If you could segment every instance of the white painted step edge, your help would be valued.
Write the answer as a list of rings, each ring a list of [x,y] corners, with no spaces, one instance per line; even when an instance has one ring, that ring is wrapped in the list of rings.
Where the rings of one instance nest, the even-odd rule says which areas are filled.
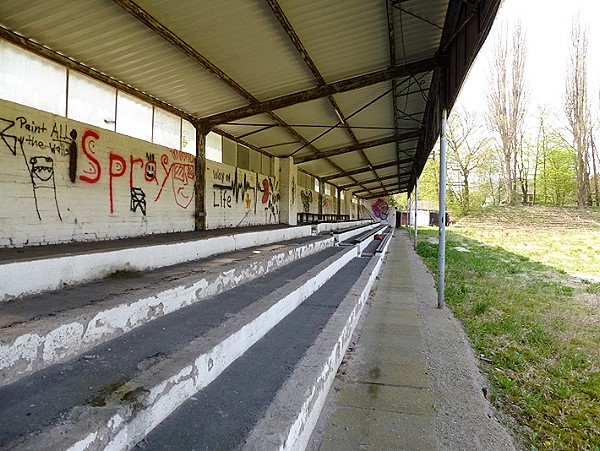
[[[344,356],[371,290],[380,271],[384,256],[387,251],[387,244],[382,252],[373,257],[325,327],[284,385],[279,391],[263,417],[250,433],[242,450],[249,451],[277,450],[284,451],[298,451],[306,449],[338,369]]]
[[[300,226],[266,231],[239,233],[199,240],[106,251],[63,256],[54,258],[44,258],[0,264],[0,302],[6,301],[21,297],[100,279],[120,270],[141,271],[163,267],[242,249],[282,241],[311,236],[311,226]]]
[[[283,252],[276,253],[267,260],[260,260],[251,264],[240,262],[219,273],[207,274],[190,283],[189,279],[182,279],[180,286],[140,297],[132,294],[116,299],[112,305],[95,306],[90,305],[53,316],[16,325],[0,331],[0,386],[6,385],[34,372],[55,364],[64,362],[91,349],[100,344],[130,331],[155,319],[238,286],[333,245],[333,237],[304,244]]]
[[[108,451],[129,449],[142,439],[154,428],[184,402],[215,379],[233,362],[350,261],[357,256],[357,249],[353,247],[326,260],[299,278],[245,309],[221,327],[215,329],[149,369],[139,377],[126,383],[108,400],[106,407],[79,407],[69,414],[72,419],[43,432],[11,448],[16,451],[47,449],[77,451],[103,450]]]

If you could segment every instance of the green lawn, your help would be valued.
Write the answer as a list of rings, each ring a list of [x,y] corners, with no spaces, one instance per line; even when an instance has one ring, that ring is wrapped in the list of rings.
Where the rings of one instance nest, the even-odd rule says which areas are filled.
[[[574,278],[569,274],[583,274],[590,277],[600,277],[600,221],[597,227],[593,220],[580,228],[564,228],[533,215],[520,223],[513,218],[508,228],[497,221],[503,210],[494,210],[494,220],[480,217],[449,228],[447,234],[446,303],[463,323],[492,385],[492,401],[515,420],[513,425],[526,450],[600,450],[600,284]],[[434,272],[437,265],[437,229],[421,229],[419,237],[418,252]]]

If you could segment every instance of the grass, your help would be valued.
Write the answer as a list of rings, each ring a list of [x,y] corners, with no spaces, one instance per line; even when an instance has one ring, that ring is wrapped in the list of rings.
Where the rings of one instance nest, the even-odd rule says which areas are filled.
[[[593,263],[600,255],[600,239],[581,241],[581,230],[574,228],[560,228],[560,247],[552,240],[548,223],[530,217],[526,223],[511,222],[511,228],[498,233],[498,221],[478,220],[448,229],[446,259],[446,302],[464,325],[476,352],[493,363],[481,363],[491,382],[493,402],[515,420],[516,432],[526,450],[600,450],[600,284],[572,278],[569,273],[600,275],[600,263]],[[428,238],[437,236],[437,229],[422,229],[417,251],[433,271],[437,270],[437,245]],[[582,249],[591,256],[581,264],[575,266],[563,256],[576,256]],[[587,232],[600,233],[600,220],[597,231],[593,223],[588,224]],[[469,252],[460,251],[455,248],[467,248]]]

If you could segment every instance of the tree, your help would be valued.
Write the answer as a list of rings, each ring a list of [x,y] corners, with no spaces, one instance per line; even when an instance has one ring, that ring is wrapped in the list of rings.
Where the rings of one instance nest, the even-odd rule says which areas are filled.
[[[522,160],[518,159],[522,142],[528,95],[525,77],[526,41],[521,21],[517,21],[511,33],[508,33],[508,26],[506,22],[501,25],[496,37],[490,69],[491,77],[488,94],[488,103],[489,107],[488,122],[491,130],[495,132],[499,140],[501,159],[501,167],[507,203],[514,204],[516,200],[515,194],[517,182],[523,182],[523,177],[518,175],[523,173]]]
[[[483,126],[478,120],[477,115],[463,109],[453,111],[448,123],[447,139],[448,163],[449,169],[458,176],[458,182],[449,186],[451,194],[456,200],[461,213],[467,213],[472,206],[471,187],[474,182],[474,170],[481,166],[487,156],[484,151],[490,140],[489,136],[484,138],[481,133]]]
[[[558,130],[545,129],[545,137],[541,143],[540,154],[541,155],[536,176],[535,183],[540,193],[536,197],[537,202],[543,204],[561,206],[571,204],[576,201],[577,186],[576,179],[576,173],[573,158],[573,148]]]
[[[587,88],[587,63],[588,33],[581,26],[577,17],[572,24],[569,60],[567,66],[564,106],[570,132],[573,138],[573,144],[577,185],[577,203],[581,207],[590,204],[590,184],[588,167],[589,161],[589,149],[591,141],[591,125],[589,103]]]

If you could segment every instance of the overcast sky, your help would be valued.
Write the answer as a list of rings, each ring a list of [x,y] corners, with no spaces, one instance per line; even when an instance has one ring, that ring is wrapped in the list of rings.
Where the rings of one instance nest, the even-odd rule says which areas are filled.
[[[489,63],[497,26],[503,21],[513,22],[521,18],[527,41],[526,78],[530,93],[530,111],[535,112],[538,104],[545,104],[561,115],[565,73],[568,58],[572,20],[579,14],[582,25],[588,29],[589,36],[588,53],[588,79],[590,83],[590,95],[597,99],[600,76],[600,26],[593,26],[595,21],[600,20],[600,0],[505,0],[501,7],[492,30],[478,57],[464,85],[457,103],[471,110],[485,111],[485,102],[481,102],[483,93],[487,91],[487,80],[486,73],[489,69]]]

